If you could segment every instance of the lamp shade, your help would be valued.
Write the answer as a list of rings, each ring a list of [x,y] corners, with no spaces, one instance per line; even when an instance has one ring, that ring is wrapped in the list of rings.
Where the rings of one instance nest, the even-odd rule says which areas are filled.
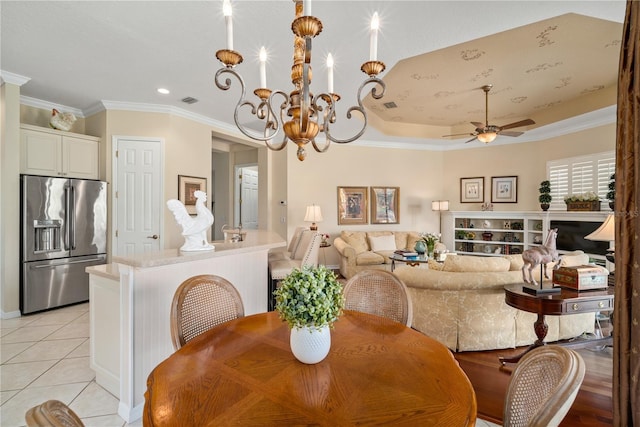
[[[600,241],[607,241],[611,242],[615,241],[615,223],[614,214],[609,214],[605,220],[600,227],[585,237],[585,239],[589,240]]]
[[[310,227],[311,230],[317,230],[316,222],[320,222],[324,220],[323,219],[320,206],[315,205],[310,205],[312,206],[307,206],[304,221],[307,222],[312,222],[312,225]]]
[[[431,207],[433,211],[448,211],[449,209],[449,201],[447,200],[438,200],[436,201],[432,201],[432,207]]]
[[[496,139],[497,135],[497,133],[493,132],[484,132],[486,133],[481,133],[477,135],[477,139],[482,142],[485,143],[489,143]]]

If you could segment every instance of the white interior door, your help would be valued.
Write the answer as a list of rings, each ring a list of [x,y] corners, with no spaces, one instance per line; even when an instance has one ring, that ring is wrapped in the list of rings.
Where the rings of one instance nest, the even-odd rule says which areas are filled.
[[[258,229],[258,171],[256,165],[251,167],[244,167],[236,169],[236,194],[239,195],[238,201],[236,204],[236,223],[241,222],[243,229]]]
[[[115,255],[122,256],[161,250],[162,244],[162,215],[164,211],[162,203],[162,171],[163,139],[158,139],[114,136],[113,143],[115,154],[114,166],[116,170],[112,173],[115,178],[113,195],[114,199],[115,218],[114,227],[114,240]]]

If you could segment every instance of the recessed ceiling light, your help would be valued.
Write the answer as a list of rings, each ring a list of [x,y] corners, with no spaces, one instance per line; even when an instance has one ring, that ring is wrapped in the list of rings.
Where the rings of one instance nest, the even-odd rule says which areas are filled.
[[[165,95],[169,94],[171,92],[167,89],[163,88],[158,88],[157,91],[159,93]]]

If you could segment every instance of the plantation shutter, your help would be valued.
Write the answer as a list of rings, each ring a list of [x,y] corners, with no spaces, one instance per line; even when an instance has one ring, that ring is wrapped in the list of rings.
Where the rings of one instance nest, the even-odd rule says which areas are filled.
[[[550,210],[567,210],[564,201],[565,196],[590,192],[595,192],[602,202],[606,202],[606,195],[611,174],[615,173],[615,155],[614,151],[610,151],[586,156],[582,156],[555,160],[547,162],[547,178],[551,184],[551,191],[552,201],[550,205]]]

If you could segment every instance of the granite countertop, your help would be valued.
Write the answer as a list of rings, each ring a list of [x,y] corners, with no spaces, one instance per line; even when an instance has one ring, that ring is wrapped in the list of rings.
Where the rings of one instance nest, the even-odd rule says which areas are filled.
[[[177,249],[168,249],[156,252],[135,255],[124,257],[114,256],[111,262],[139,268],[148,268],[213,258],[245,253],[249,253],[258,250],[262,250],[282,247],[286,245],[286,241],[276,233],[270,231],[256,230],[247,230],[246,239],[241,242],[235,242],[215,241],[210,243],[216,248],[210,251],[202,251],[184,252]]]

